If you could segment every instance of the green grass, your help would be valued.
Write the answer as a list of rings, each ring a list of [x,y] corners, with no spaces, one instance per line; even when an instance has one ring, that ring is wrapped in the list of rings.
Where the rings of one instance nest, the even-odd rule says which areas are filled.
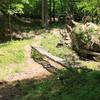
[[[92,61],[79,61],[84,65],[82,66],[87,66],[87,68],[96,69],[100,69],[100,62]]]
[[[6,78],[6,76],[16,72],[20,72],[23,68],[23,67],[25,64],[26,57],[25,56],[24,46],[32,43],[34,41],[32,40],[22,40],[18,41],[12,41],[4,44],[0,44],[0,79],[4,79],[5,76]]]
[[[32,42],[32,40],[25,40],[21,41],[12,41],[8,43],[4,44],[0,44],[0,67],[5,66],[12,63],[19,63],[23,61],[25,57],[23,49],[25,45],[26,45]]]
[[[58,57],[64,58],[68,55],[71,55],[76,56],[75,52],[69,48],[65,45],[58,48],[57,49],[57,44],[58,44],[61,38],[61,36],[57,36],[52,34],[47,34],[46,33],[45,38],[41,39],[41,46],[49,52],[55,56],[60,56]]]

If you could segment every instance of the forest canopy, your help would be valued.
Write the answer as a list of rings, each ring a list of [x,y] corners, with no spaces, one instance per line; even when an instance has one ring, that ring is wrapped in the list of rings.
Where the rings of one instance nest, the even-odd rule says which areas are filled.
[[[92,21],[96,21],[98,23],[100,16],[100,1],[98,0],[48,0],[48,6],[49,12],[49,16],[56,16],[60,14],[70,14],[74,15],[75,18],[80,17],[77,19],[82,19],[84,17],[89,16],[89,17]],[[41,16],[41,10],[42,4],[41,0],[8,0],[10,1],[6,0],[0,0],[1,5],[0,8],[0,15],[6,14],[15,15],[21,15],[34,17]]]

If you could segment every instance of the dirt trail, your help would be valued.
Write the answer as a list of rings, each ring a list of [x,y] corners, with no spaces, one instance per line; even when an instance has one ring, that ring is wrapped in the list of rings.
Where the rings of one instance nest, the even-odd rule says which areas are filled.
[[[4,80],[6,81],[0,81],[0,100],[14,100],[15,97],[19,95],[22,95],[21,92],[22,94],[21,89],[21,84],[23,84],[23,81],[29,82],[26,84],[31,85],[32,83],[32,87],[34,82],[34,81],[38,79],[43,79],[49,77],[52,73],[43,66],[34,61],[31,57],[31,47],[32,46],[28,45],[24,47],[25,53],[26,59],[27,57],[26,62],[25,69],[21,72],[17,73],[14,75],[9,76]],[[58,64],[57,64],[52,61],[51,62],[48,58],[49,63],[56,68],[61,69],[62,67]]]
[[[16,73],[15,75],[9,76],[6,80],[7,82],[11,82],[19,80],[29,79],[34,78],[43,78],[52,74],[48,71],[41,65],[35,62],[31,57],[31,49],[30,45],[26,45],[28,46],[25,46],[24,50],[25,48],[25,55],[27,59],[25,67],[26,65],[27,67],[26,66],[23,72]]]
[[[52,73],[43,66],[40,64],[39,64],[32,59],[34,58],[31,58],[31,46],[29,45],[27,45],[24,47],[25,53],[26,59],[27,57],[25,64],[26,62],[24,70],[21,72],[15,74],[7,77],[5,80],[5,81],[9,83],[12,82],[20,80],[29,79],[34,78],[39,79],[44,78],[51,75]],[[56,68],[59,69],[64,68],[58,64],[54,62],[49,59],[47,59],[50,64]],[[39,45],[38,41],[37,43],[33,44],[35,45]],[[36,38],[40,38],[42,37],[38,37]]]
[[[35,62],[31,57],[31,47],[32,46],[28,45],[24,47],[25,53],[26,59],[27,57],[25,68],[22,72],[17,73],[14,75],[8,76],[5,80],[1,81],[0,82],[0,100],[14,100],[15,97],[19,95],[22,95],[21,88],[21,84],[23,84],[23,81],[29,82],[26,84],[31,85],[31,83],[33,87],[35,79],[37,80],[38,79],[42,79],[47,77],[51,75],[52,74],[48,71],[41,65]]]

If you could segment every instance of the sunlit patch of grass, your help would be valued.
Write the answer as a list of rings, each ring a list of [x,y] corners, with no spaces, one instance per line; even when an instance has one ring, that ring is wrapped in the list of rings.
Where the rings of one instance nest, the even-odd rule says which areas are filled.
[[[64,58],[68,55],[70,55],[70,54],[74,56],[76,55],[74,51],[73,53],[73,50],[72,50],[65,45],[61,46],[62,47],[57,48],[57,44],[58,44],[61,38],[60,36],[57,36],[53,34],[48,34],[44,37],[46,38],[41,39],[41,46],[49,52],[55,56],[60,56],[58,57]]]
[[[17,64],[13,63],[15,64],[8,65],[10,66],[1,67],[0,70],[0,80],[1,80],[5,79],[11,75],[14,75],[16,73],[23,71],[23,70],[25,67],[25,63]]]
[[[13,41],[3,45],[4,44],[0,44],[0,67],[5,66],[12,63],[19,63],[24,61],[25,57],[24,53],[24,49],[23,49],[25,45],[29,44],[33,41],[31,40],[24,40],[20,41]]]
[[[20,65],[16,67],[15,66],[14,72],[18,73],[19,72],[23,71],[23,67],[26,65],[23,66],[22,64]]]
[[[87,68],[96,69],[100,69],[100,62],[90,61],[79,61],[81,62],[83,66],[87,66]]]
[[[27,58],[26,58],[24,49],[25,45],[31,44],[33,41],[33,39],[29,39],[31,40],[26,40],[12,41],[4,44],[0,44],[0,79],[3,79],[7,76],[16,72],[19,72],[23,70],[24,65]]]
[[[0,56],[0,64],[1,68],[3,66],[5,66],[11,63],[19,63],[25,60],[23,59],[25,58],[24,55],[24,53],[22,49],[15,49],[15,50],[10,48],[10,49],[7,50],[6,48],[6,53],[2,56]]]

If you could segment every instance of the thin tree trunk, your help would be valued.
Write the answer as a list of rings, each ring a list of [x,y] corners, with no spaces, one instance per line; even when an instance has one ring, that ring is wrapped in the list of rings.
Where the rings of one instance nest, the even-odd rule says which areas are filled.
[[[42,0],[42,27],[44,27],[44,0]]]
[[[100,8],[100,1],[98,0],[97,1],[97,23],[99,23],[99,18],[100,20],[99,16],[100,18],[99,14]]]
[[[55,0],[53,0],[53,20],[55,23]]]
[[[52,0],[49,0],[50,4],[50,22],[52,22]]]
[[[42,0],[42,27],[44,27],[48,26],[48,0]]]

